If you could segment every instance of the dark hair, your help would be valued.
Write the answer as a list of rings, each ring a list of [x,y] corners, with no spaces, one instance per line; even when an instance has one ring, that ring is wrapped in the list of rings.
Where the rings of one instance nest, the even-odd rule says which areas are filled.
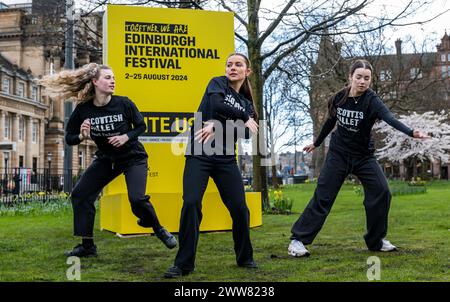
[[[336,116],[336,108],[345,104],[348,98],[350,91],[351,87],[350,83],[333,95],[329,100],[328,105],[329,115],[332,117]],[[361,68],[367,69],[371,71],[372,74],[373,72],[373,68],[371,64],[366,60],[362,59],[358,59],[358,60],[353,61],[350,67],[349,72],[349,76],[352,77],[356,69]],[[337,102],[336,106],[334,105],[334,101],[337,95],[342,94],[343,92],[343,94],[342,98],[338,101]]]
[[[249,80],[247,76],[243,84],[240,89],[239,93],[245,96],[245,98],[246,98],[252,102],[254,110],[254,114],[253,119],[258,120],[257,108],[256,107],[253,97],[252,88]],[[227,62],[230,57],[235,56],[239,56],[243,58],[244,58],[247,68],[251,68],[251,64],[249,59],[244,54],[238,53],[233,53],[228,56],[227,60]]]

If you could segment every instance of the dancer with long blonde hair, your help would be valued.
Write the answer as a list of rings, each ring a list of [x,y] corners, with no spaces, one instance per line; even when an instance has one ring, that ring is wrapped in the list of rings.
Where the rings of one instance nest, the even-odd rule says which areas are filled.
[[[125,96],[113,95],[115,87],[115,78],[112,69],[108,66],[91,63],[75,70],[66,70],[54,75],[44,77],[41,82],[49,95],[57,95],[64,99],[73,98],[78,102],[66,126],[65,138],[68,145],[76,145],[87,139],[92,139],[98,147],[94,161],[84,172],[76,184],[71,194],[74,216],[74,236],[82,236],[82,242],[66,253],[66,256],[88,257],[97,255],[97,249],[93,239],[94,220],[96,211],[94,203],[102,188],[122,173],[125,175],[129,199],[132,211],[138,218],[137,223],[143,227],[152,227],[157,237],[169,248],[174,248],[177,244],[176,238],[161,226],[155,211],[146,192],[148,156],[143,146],[138,140],[138,136],[145,132],[146,126],[142,116],[133,102]]]

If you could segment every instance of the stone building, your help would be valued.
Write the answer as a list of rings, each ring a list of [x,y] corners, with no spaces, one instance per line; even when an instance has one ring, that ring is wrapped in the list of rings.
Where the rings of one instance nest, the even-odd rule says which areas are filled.
[[[0,54],[0,134],[2,145],[2,149],[0,153],[0,168],[28,167],[36,171],[40,169],[44,168],[45,148],[45,132],[47,120],[46,116],[49,111],[49,106],[44,102],[41,96],[41,90],[30,70],[26,71],[13,64]]]
[[[15,145],[14,149],[0,151],[0,169],[21,167],[35,170],[51,168],[51,174],[63,174],[64,158],[64,134],[65,100],[46,97],[42,88],[37,84],[37,80],[43,76],[60,71],[64,67],[65,39],[65,0],[34,0],[29,3],[13,5],[0,4],[0,131],[4,145],[3,149]],[[102,31],[102,14],[89,14],[89,16],[74,15],[75,44],[74,48],[75,68],[90,62],[101,63]],[[73,154],[72,170],[74,175],[89,165],[96,150],[92,141],[86,141],[72,148]]]

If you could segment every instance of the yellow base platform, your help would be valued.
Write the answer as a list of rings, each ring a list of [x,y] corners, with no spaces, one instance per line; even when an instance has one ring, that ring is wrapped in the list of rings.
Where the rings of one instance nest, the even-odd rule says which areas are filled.
[[[103,196],[100,201],[100,226],[102,230],[107,230],[121,235],[134,234],[148,234],[153,232],[151,228],[142,228],[136,224],[137,219],[132,212],[126,192]],[[232,226],[232,221],[228,211],[222,202],[218,192],[205,192],[202,205],[203,218],[200,227],[200,231],[214,231],[231,230]],[[161,224],[170,232],[177,233],[179,229],[180,216],[182,205],[182,193],[153,193],[151,196],[151,201],[156,211]],[[246,200],[250,213],[250,227],[262,226],[262,215],[261,198],[259,192],[246,192]]]

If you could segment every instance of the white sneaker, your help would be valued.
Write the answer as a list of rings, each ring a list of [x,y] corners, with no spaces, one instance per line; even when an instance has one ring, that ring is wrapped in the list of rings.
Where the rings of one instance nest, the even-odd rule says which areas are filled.
[[[294,257],[306,257],[310,255],[309,251],[306,249],[302,242],[299,241],[294,239],[295,240],[292,240],[288,248],[288,254]]]
[[[388,240],[384,239],[382,239],[382,242],[383,244],[380,250],[380,251],[384,252],[388,252],[397,250],[397,247],[391,244]]]

